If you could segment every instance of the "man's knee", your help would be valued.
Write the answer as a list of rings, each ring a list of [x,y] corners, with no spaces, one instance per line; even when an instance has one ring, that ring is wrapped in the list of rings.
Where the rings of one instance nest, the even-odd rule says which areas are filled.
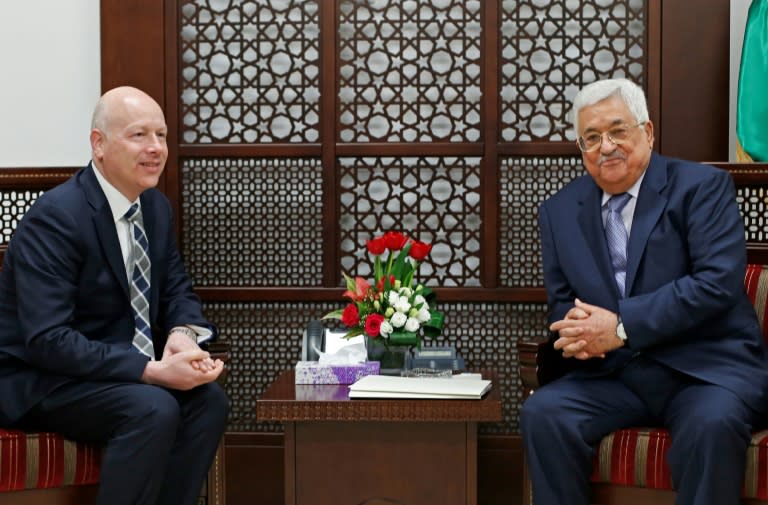
[[[542,389],[529,397],[523,404],[520,411],[520,423],[524,436],[538,430],[545,430],[558,423],[558,420],[562,418],[559,403],[548,393],[546,389]]]

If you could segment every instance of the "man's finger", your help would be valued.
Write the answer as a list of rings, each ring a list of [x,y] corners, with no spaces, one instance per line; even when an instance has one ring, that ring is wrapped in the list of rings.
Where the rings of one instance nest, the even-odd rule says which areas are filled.
[[[584,302],[578,298],[576,298],[575,301],[575,306],[580,309],[585,311],[587,314],[591,314],[597,307]]]

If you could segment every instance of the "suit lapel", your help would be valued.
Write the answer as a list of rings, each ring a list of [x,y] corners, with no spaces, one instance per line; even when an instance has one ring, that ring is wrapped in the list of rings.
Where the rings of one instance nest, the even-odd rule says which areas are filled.
[[[602,191],[594,184],[590,184],[588,190],[584,192],[580,201],[581,210],[577,219],[589,250],[592,254],[595,266],[607,287],[618,296],[618,292],[611,264],[604,232],[601,210]]]
[[[103,253],[109,266],[127,297],[130,297],[127,275],[111,209],[94,173],[95,168],[91,164],[82,173],[80,178],[83,190],[88,201],[94,210],[93,219],[97,235],[101,245]]]
[[[626,284],[626,293],[630,294],[637,275],[639,266],[650,235],[659,219],[667,204],[667,198],[661,193],[667,183],[666,162],[654,152],[640,188],[632,222],[632,227],[628,245],[628,250]]]

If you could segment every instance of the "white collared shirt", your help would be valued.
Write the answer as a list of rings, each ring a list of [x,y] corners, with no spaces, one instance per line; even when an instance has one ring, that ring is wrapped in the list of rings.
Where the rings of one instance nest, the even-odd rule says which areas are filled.
[[[631,197],[621,212],[622,220],[627,231],[627,236],[629,237],[631,233],[633,218],[640,187],[646,173],[644,170],[638,179],[626,192],[631,195]],[[604,192],[603,195],[601,205],[603,226],[605,227],[608,211],[607,201],[614,195]]]
[[[98,182],[106,197],[113,216],[129,283],[131,282],[132,250],[133,241],[130,232],[130,225],[124,217],[126,213],[134,203],[140,204],[139,198],[134,202],[130,201],[106,179],[92,161],[92,166]]]

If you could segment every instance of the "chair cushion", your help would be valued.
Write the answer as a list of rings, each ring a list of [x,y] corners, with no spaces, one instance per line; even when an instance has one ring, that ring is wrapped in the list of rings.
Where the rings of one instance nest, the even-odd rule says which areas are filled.
[[[666,430],[647,428],[631,428],[617,431],[604,438],[595,454],[592,478],[592,482],[657,489],[672,489],[671,477],[667,461],[667,453],[671,444],[671,438]],[[743,497],[764,500],[768,499],[768,430],[762,430],[753,434],[747,454],[746,472],[743,487]]]
[[[46,488],[97,483],[99,479],[102,448],[95,445],[73,442],[53,433],[26,433],[22,431],[0,429],[0,492],[17,490]]]
[[[768,343],[768,328],[765,324],[766,315],[768,311],[768,268],[762,265],[751,264],[747,266],[745,278],[745,288],[755,310],[763,335],[764,340]]]

